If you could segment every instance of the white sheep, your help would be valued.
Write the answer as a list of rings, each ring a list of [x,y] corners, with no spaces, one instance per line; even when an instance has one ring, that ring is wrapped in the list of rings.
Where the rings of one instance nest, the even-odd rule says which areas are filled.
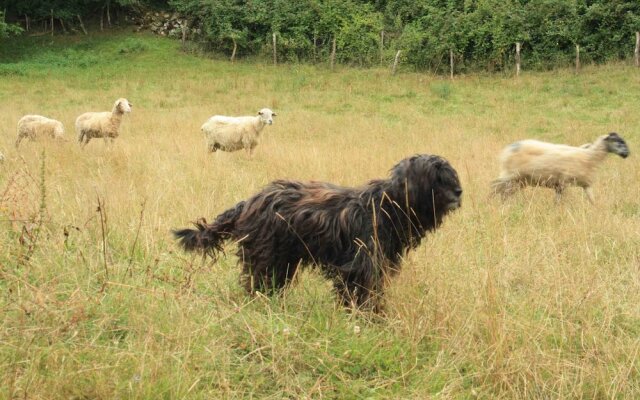
[[[250,158],[252,155],[253,149],[258,143],[259,135],[265,125],[272,125],[276,113],[267,108],[262,108],[256,116],[248,116],[234,117],[215,115],[208,119],[201,127],[201,131],[204,133],[207,146],[210,152],[216,152],[218,149],[224,151],[231,152],[245,148]]]
[[[111,112],[88,112],[81,115],[76,119],[75,125],[78,141],[81,146],[85,146],[92,138],[104,138],[106,143],[108,138],[111,142],[119,136],[119,130],[122,120],[124,114],[131,112],[132,103],[124,98],[119,98],[115,102]]]
[[[494,193],[501,194],[503,198],[526,186],[541,186],[555,189],[556,195],[556,201],[559,201],[564,190],[568,186],[577,186],[582,187],[589,201],[594,203],[593,194],[591,188],[596,168],[606,157],[607,153],[613,153],[625,158],[629,155],[629,150],[625,141],[616,133],[611,133],[599,137],[595,142],[577,147],[550,143],[533,140],[524,140],[508,145],[503,151],[500,158],[501,171],[498,179],[492,182]]]
[[[40,137],[48,137],[56,139],[64,140],[64,125],[59,121],[39,115],[25,115],[18,121],[17,128],[17,139],[15,145],[17,148],[23,139],[27,138],[34,141]]]

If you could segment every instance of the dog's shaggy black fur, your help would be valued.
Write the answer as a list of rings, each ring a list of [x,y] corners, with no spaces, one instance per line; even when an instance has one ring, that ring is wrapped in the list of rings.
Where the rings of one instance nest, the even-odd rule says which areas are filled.
[[[275,292],[289,284],[300,266],[307,265],[320,266],[325,276],[333,281],[336,290],[345,304],[377,309],[386,278],[399,270],[401,258],[408,250],[417,246],[427,231],[437,229],[447,213],[459,207],[462,191],[456,171],[444,158],[431,155],[417,155],[403,160],[393,167],[390,179],[374,180],[359,188],[342,187],[322,182],[274,181],[257,194],[221,214],[210,224],[202,219],[195,224],[198,229],[184,229],[173,232],[186,251],[200,250],[215,257],[227,239],[239,242],[237,254],[243,265],[243,275],[247,291]]]

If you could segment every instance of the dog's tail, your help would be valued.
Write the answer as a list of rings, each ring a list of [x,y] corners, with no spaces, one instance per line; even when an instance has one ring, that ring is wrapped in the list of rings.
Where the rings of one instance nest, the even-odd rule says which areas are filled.
[[[243,211],[245,202],[240,202],[235,207],[230,209],[219,215],[213,223],[209,224],[203,218],[195,222],[196,229],[186,229],[174,230],[173,234],[183,248],[188,251],[201,251],[215,259],[218,252],[222,252],[224,242],[234,236],[235,232],[235,224],[237,219]]]

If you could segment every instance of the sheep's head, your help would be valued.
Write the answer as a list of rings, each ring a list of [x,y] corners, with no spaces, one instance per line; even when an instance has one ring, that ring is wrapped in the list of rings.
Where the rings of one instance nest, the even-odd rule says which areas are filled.
[[[123,98],[119,98],[114,104],[113,111],[115,112],[122,113],[120,114],[128,113],[132,111],[132,103],[130,103],[127,99]]]
[[[626,158],[629,154],[629,150],[627,145],[623,138],[616,133],[612,132],[607,135],[604,139],[604,142],[606,146],[607,151],[618,155],[623,158]]]
[[[258,115],[263,123],[269,125],[273,124],[273,119],[277,114],[271,110],[267,108],[262,108],[258,113]]]

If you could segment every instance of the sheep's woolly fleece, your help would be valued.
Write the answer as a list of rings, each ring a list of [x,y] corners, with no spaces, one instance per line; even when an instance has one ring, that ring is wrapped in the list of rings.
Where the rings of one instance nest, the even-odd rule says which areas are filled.
[[[82,147],[85,145],[93,138],[104,138],[112,141],[119,136],[119,131],[122,121],[123,115],[132,111],[132,105],[126,98],[120,98],[114,102],[112,112],[88,112],[81,115],[76,119],[75,125],[78,141]]]
[[[611,133],[600,137],[590,145],[583,145],[579,147],[543,142],[535,140],[524,140],[508,145],[503,151],[500,157],[500,163],[501,171],[499,177],[492,184],[494,192],[505,197],[526,186],[540,186],[552,188],[556,191],[556,200],[559,200],[565,188],[569,186],[577,186],[583,188],[589,201],[593,203],[593,194],[591,189],[594,179],[595,172],[608,153],[616,154],[625,159],[630,154],[625,140],[616,133]]]
[[[42,137],[47,137],[55,139],[64,139],[64,126],[60,121],[39,115],[25,115],[18,121],[17,128],[17,139],[15,144],[17,148],[23,139],[36,140]]]
[[[201,126],[201,130],[204,134],[207,147],[210,152],[215,152],[219,150],[230,152],[245,149],[250,157],[258,143],[260,133],[266,125],[272,125],[276,113],[267,108],[263,108],[254,116],[228,117],[230,116],[215,115],[210,118]]]

